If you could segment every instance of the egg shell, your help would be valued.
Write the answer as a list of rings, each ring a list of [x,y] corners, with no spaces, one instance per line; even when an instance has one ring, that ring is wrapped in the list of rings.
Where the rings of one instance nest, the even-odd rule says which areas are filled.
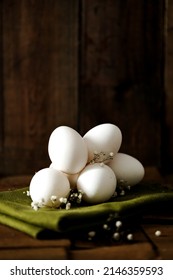
[[[84,201],[93,204],[104,202],[110,199],[114,193],[116,188],[116,177],[114,173],[110,167],[104,164],[94,163],[96,164],[90,164],[86,166],[80,174],[77,181],[77,189],[81,191],[82,191],[83,195],[82,197]]]
[[[112,151],[115,155],[117,153],[121,145],[122,141],[122,135],[121,131],[116,125],[109,123],[105,123],[94,127],[87,132],[83,137],[87,145],[88,149],[88,162],[92,160],[94,152],[98,153],[102,152],[106,153],[107,157]]]
[[[87,162],[88,155],[87,148],[86,144],[82,137],[78,132],[71,128],[67,126],[60,126],[54,130],[50,136],[48,144],[48,153],[51,160],[58,170],[62,171],[68,174],[75,174],[81,171],[85,166]]]
[[[44,168],[39,171],[32,177],[29,188],[30,195],[33,202],[35,203],[44,204],[40,206],[43,206],[58,207],[60,204],[59,198],[63,197],[63,198],[67,197],[70,191],[70,184],[67,178],[63,173],[52,168]],[[51,197],[53,196],[57,197],[56,201],[52,202]]]
[[[129,186],[128,185],[132,186],[137,184],[143,179],[145,172],[143,165],[140,162],[140,161],[133,157],[129,155],[122,153],[118,153],[114,156],[113,160],[108,163],[108,164],[112,169],[115,173],[117,180],[117,181],[124,180],[125,185]]]
[[[79,177],[79,173],[73,174],[68,174],[63,172],[63,173],[68,179],[70,183],[70,186],[72,189],[76,189],[77,181],[78,175]],[[52,165],[54,164],[52,162],[49,167],[51,168],[55,168],[53,169],[59,170],[55,167],[57,166]]]

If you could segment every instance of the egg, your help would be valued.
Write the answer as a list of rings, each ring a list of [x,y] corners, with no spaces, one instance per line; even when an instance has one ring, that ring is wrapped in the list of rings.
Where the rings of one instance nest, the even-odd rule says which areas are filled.
[[[145,172],[143,165],[140,162],[140,161],[133,157],[129,155],[122,153],[117,153],[113,159],[113,160],[108,163],[109,167],[113,170],[116,176],[118,182],[119,181],[124,180],[123,184],[127,186],[129,185],[132,186],[137,184],[143,179]]]
[[[105,160],[106,158],[109,159],[111,153],[112,155],[117,153],[121,145],[122,141],[122,135],[121,131],[116,125],[109,123],[105,123],[94,127],[87,132],[83,137],[87,145],[88,149],[88,162],[92,160],[93,160],[95,152],[98,156],[100,153],[100,162]]]
[[[61,204],[59,200],[62,196],[63,198],[67,197],[70,191],[70,184],[67,178],[63,173],[52,168],[44,168],[39,171],[32,177],[29,188],[29,192],[32,200],[34,204],[40,207],[47,206],[53,207],[57,207]]]
[[[48,153],[51,160],[58,170],[65,172],[63,173],[71,174],[75,174],[81,171],[85,166],[87,162],[88,154],[87,147],[85,142],[82,137],[78,132],[71,128],[67,126],[60,126],[54,130],[50,136],[48,144]]]
[[[76,189],[76,185],[77,179],[79,175],[79,173],[73,174],[68,174],[63,172],[63,173],[68,179],[70,183],[70,187],[73,189]],[[56,169],[57,170],[56,166],[52,163],[51,163],[49,167],[52,168]]]
[[[77,189],[83,193],[83,197],[82,195],[83,200],[89,203],[94,204],[101,203],[106,201],[110,199],[114,193],[116,188],[116,177],[114,173],[110,167],[102,163],[96,163],[94,164],[88,164],[82,171],[79,176],[77,180]]]

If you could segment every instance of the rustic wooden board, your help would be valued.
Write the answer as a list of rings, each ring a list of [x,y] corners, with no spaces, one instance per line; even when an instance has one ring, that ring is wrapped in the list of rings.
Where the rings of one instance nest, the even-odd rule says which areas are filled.
[[[1,236],[0,247],[0,260],[5,259],[41,259],[68,259],[68,249],[70,246],[70,240],[66,239],[52,240],[37,240],[30,237],[18,231],[8,227],[1,225],[0,226],[0,232]]]
[[[3,97],[1,91],[1,98],[3,102],[3,111],[0,115],[0,130],[4,131],[3,138],[0,142],[1,169],[1,173],[6,173],[21,174],[30,172],[34,172],[49,163],[48,159],[47,150],[48,137],[55,127],[63,124],[76,127],[77,123],[78,71],[78,23],[77,19],[78,11],[78,0],[69,1],[67,0],[60,1],[48,0],[29,1],[31,0],[8,0],[3,2],[1,9],[3,25],[1,39],[3,42],[3,78]]]
[[[3,139],[3,48],[2,39],[0,39],[0,152],[2,151]],[[2,0],[0,3],[0,35],[2,32]]]
[[[172,164],[173,153],[171,147],[173,130],[172,123],[172,56],[171,52],[172,42],[172,5],[170,1],[165,14],[165,0],[154,2],[147,0],[129,0],[125,1],[117,0],[90,0],[86,1],[74,0],[40,0],[36,1],[26,0],[1,0],[0,5],[0,137],[0,174],[30,174],[50,164],[47,152],[47,143],[50,134],[55,127],[61,125],[67,125],[77,129],[83,134],[92,127],[103,122],[111,122],[116,124],[121,128],[123,135],[123,142],[121,150],[138,158],[145,166],[152,165],[161,166],[162,159],[167,170]],[[164,52],[165,38],[166,42],[166,73],[164,73]],[[165,34],[165,22],[168,15],[167,28],[168,33],[167,40]],[[166,97],[165,90],[164,75],[166,75]]]
[[[6,249],[25,248],[45,248],[52,247],[56,248],[63,247],[65,248],[70,247],[71,244],[69,240],[64,238],[60,239],[51,239],[43,240],[35,239],[17,230],[15,230],[11,228],[0,224],[1,239],[0,240],[0,249]]]
[[[161,122],[162,115],[161,106],[163,91],[163,81],[162,77],[163,65],[163,34],[164,30],[163,21],[163,12],[164,8],[163,1],[154,2],[150,1],[138,1],[134,0],[130,1],[111,0],[105,1],[93,0],[83,1],[83,11],[81,35],[82,39],[81,64],[82,78],[81,82],[80,109],[80,126],[83,133],[90,128],[100,123],[107,122],[112,122],[118,125],[122,129],[123,137],[123,141],[122,150],[131,154],[137,157],[146,165],[158,165],[160,160],[161,130]]]
[[[160,259],[172,260],[173,258],[173,245],[172,247],[173,241],[173,222],[170,224],[166,224],[168,223],[163,224],[163,219],[161,224],[161,222],[156,224],[153,224],[143,225],[143,227],[146,233],[155,246],[156,246],[159,258]],[[161,235],[160,236],[156,236],[155,233],[156,231],[160,231],[161,233]]]
[[[60,239],[38,240],[31,237],[15,229],[0,224],[0,259],[76,259],[74,260],[83,259],[123,259],[135,260],[144,259],[173,259],[173,249],[172,245],[173,239],[173,218],[171,214],[166,216],[156,215],[145,216],[141,221],[141,225],[137,224],[132,229],[133,237],[133,241],[121,240],[117,242],[106,238],[100,237],[95,240],[91,241],[86,238],[78,232],[78,234],[71,236],[64,236]],[[0,189],[1,191],[24,186],[29,183],[30,176],[21,176],[17,177],[9,177],[0,179]],[[153,169],[148,170],[146,180],[151,179],[151,174],[155,174],[152,177],[159,181],[158,173]],[[162,234],[158,237],[155,236],[155,230],[160,230]],[[85,235],[87,238],[87,233]]]
[[[30,237],[23,233],[8,227],[0,225],[0,232],[1,236],[0,247],[0,259],[76,259],[80,260],[93,259],[98,259],[102,260],[111,259],[154,259],[158,258],[156,250],[153,249],[153,245],[148,241],[143,233],[138,229],[134,235],[134,241],[132,242],[113,243],[108,245],[105,241],[98,243],[92,243],[91,241],[76,239],[75,242],[68,239],[42,240],[37,240]],[[166,247],[169,247],[168,243]]]
[[[149,243],[141,243],[140,245],[138,244],[125,245],[117,246],[111,246],[113,247],[107,246],[108,247],[103,246],[99,248],[97,248],[82,250],[71,251],[70,253],[70,257],[71,259],[88,260],[92,259],[97,260],[139,260],[144,259],[142,260],[149,259],[155,259],[156,255],[151,246]]]
[[[172,146],[173,140],[173,16],[172,18],[173,10],[173,2],[171,1],[167,1],[166,17],[165,21],[165,36],[166,40],[165,51],[165,73],[164,77],[165,81],[165,92],[166,96],[165,101],[165,117],[166,125],[164,130],[163,131],[163,138],[164,150],[163,148],[164,154],[163,153],[164,159],[164,163],[165,169],[172,173],[173,167],[173,144]]]
[[[153,223],[148,223],[142,224],[143,230],[138,229],[134,235],[134,239],[133,242],[125,242],[106,245],[104,239],[102,244],[93,243],[89,241],[82,241],[77,239],[71,243],[71,239],[41,240],[37,240],[30,237],[23,233],[8,227],[0,225],[0,232],[1,236],[0,247],[0,259],[80,259],[101,259],[120,259],[124,260],[127,259],[131,260],[158,259],[172,259],[173,257],[172,239],[173,233],[173,224],[168,224],[165,219],[165,224],[162,222],[156,224],[153,219]],[[155,236],[156,229],[161,231],[161,236]]]
[[[48,248],[18,248],[16,254],[16,248],[14,249],[10,249],[0,250],[0,259],[7,260],[64,260],[68,259],[68,254],[66,248],[55,248],[57,247],[51,248],[52,247]]]
[[[138,225],[135,230],[134,228],[131,232],[133,235],[133,241],[128,241],[124,235],[124,239],[120,239],[119,241],[113,240],[110,235],[109,238],[106,235],[100,238],[100,236],[96,237],[95,241],[85,240],[81,240],[79,239],[73,240],[71,249],[69,255],[71,259],[97,259],[101,260],[105,259],[116,259],[114,260],[123,259],[121,260],[128,259],[153,259],[157,258],[157,253],[153,247],[153,245],[149,242],[144,233]]]

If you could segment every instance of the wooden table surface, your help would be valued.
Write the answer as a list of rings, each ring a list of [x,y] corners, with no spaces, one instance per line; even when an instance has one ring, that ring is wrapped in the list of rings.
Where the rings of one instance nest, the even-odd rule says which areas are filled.
[[[136,227],[133,236],[133,241],[112,242],[108,243],[107,240],[96,241],[94,242],[87,239],[83,240],[74,237],[70,238],[65,237],[61,239],[39,240],[33,238],[21,232],[6,226],[0,224],[0,259],[8,260],[9,259],[33,259],[31,260],[38,259],[61,259],[59,260],[68,259],[80,260],[93,259],[100,259],[104,260],[109,259],[122,260],[126,259],[133,260],[167,259],[173,259],[173,216],[171,216],[144,217],[143,221]],[[29,184],[31,176],[20,176],[16,177],[0,178],[0,190],[8,190],[8,188],[25,186]],[[172,183],[172,177],[166,179],[161,177],[155,169],[151,169],[146,176],[148,180],[154,179],[158,181],[166,180]],[[155,232],[159,230],[161,232],[161,236],[156,236]]]

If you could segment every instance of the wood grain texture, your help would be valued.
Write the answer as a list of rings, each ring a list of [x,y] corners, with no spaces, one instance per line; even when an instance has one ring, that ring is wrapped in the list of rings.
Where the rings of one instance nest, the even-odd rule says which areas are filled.
[[[146,233],[155,245],[157,249],[158,253],[158,254],[160,257],[160,259],[168,260],[172,260],[173,256],[173,248],[171,244],[173,243],[173,225],[171,224],[166,224],[166,221],[165,224],[155,224],[145,225],[143,226]],[[155,232],[159,230],[161,233],[161,235],[156,237]]]
[[[14,229],[1,224],[0,227],[0,259],[48,259],[76,259],[74,260],[99,259],[137,260],[152,259],[173,259],[173,249],[172,245],[173,239],[173,218],[172,211],[169,211],[166,215],[155,213],[155,215],[151,214],[143,217],[140,224],[136,224],[132,231],[133,233],[133,241],[131,242],[125,240],[118,242],[110,240],[107,238],[101,238],[91,241],[83,237],[87,236],[87,231],[84,236],[79,232],[75,234],[66,236],[63,235],[62,238],[56,239],[46,239],[38,240],[31,237],[26,234]],[[16,189],[16,187],[22,187],[28,183],[28,176],[20,176],[18,177],[9,177],[0,179],[0,190]],[[157,171],[152,168],[148,172],[148,178],[155,177],[159,181]],[[161,231],[161,236],[155,236],[156,229]]]
[[[36,1],[26,0],[8,0],[3,2],[3,59],[4,71],[3,75],[4,89],[3,95],[4,103],[4,152],[3,156],[4,164],[4,172],[23,173],[28,171],[33,172],[41,168],[48,163],[47,148],[48,137],[54,128],[62,124],[76,127],[77,123],[77,102],[78,94],[77,90],[78,56],[77,52],[78,24],[77,18],[78,10],[78,0],[68,1],[41,0]]]
[[[7,249],[7,250],[11,249],[15,250],[15,248],[35,248],[33,249],[40,248],[46,248],[50,247],[55,248],[66,248],[70,247],[71,244],[69,240],[67,239],[53,239],[41,240],[35,239],[17,230],[13,230],[9,227],[2,225],[0,225],[1,238],[0,243],[0,249]]]
[[[83,133],[90,128],[100,123],[107,122],[111,122],[116,124],[121,128],[123,135],[123,141],[122,150],[138,157],[146,165],[154,164],[158,165],[160,161],[160,147],[161,143],[160,132],[160,123],[162,116],[161,101],[162,103],[163,87],[162,75],[163,67],[163,1],[154,2],[150,1],[115,1],[111,0],[107,1],[90,0],[88,1],[83,1],[83,17],[81,34],[82,38],[82,74],[80,102],[80,119],[81,129]]]
[[[25,234],[11,228],[1,225],[0,226],[1,241],[0,242],[0,259],[40,259],[62,259],[89,260],[93,259],[98,260],[107,260],[111,259],[118,260],[157,260],[159,259],[172,260],[173,256],[172,240],[173,232],[173,224],[166,220],[163,225],[163,220],[159,223],[155,223],[154,217],[151,223],[142,224],[143,230],[135,233],[133,242],[124,242],[120,244],[108,245],[103,244],[97,245],[93,244],[89,241],[81,241],[76,238],[75,245],[71,246],[71,239],[43,240],[36,240],[30,237]],[[155,234],[156,230],[161,230],[161,236],[157,237]]]
[[[3,146],[3,118],[4,120],[3,111],[3,80],[3,49],[2,36],[0,39],[0,153],[2,152]],[[2,1],[0,1],[0,36],[1,36],[3,28],[3,24],[2,15],[3,15],[2,8]]]
[[[52,247],[48,248],[18,248],[17,251],[17,255],[16,252],[16,248],[14,249],[12,248],[8,249],[4,249],[0,250],[0,259],[3,260],[10,260],[8,259],[17,260],[67,260],[68,258],[68,253],[66,249],[67,248],[55,248],[57,247],[51,248]]]
[[[167,1],[166,17],[165,36],[166,40],[165,55],[165,92],[166,96],[165,101],[165,116],[166,128],[163,132],[164,156],[164,161],[165,169],[172,173],[173,169],[173,144],[172,146],[173,140],[173,20],[172,16],[173,12],[173,2],[171,1]]]
[[[140,244],[140,248],[138,243],[135,244],[127,245],[116,246],[108,247],[110,246],[105,247],[97,248],[82,250],[71,251],[70,255],[71,259],[84,260],[92,260],[90,259],[97,260],[142,260],[156,259],[156,255],[154,251],[152,250],[152,246],[148,243],[144,243]],[[129,250],[131,251],[129,254]]]
[[[171,18],[172,4],[168,4],[168,26],[166,74],[166,97],[164,86],[164,69],[165,19],[165,0],[158,1],[140,0],[115,0],[70,0],[36,0],[2,0],[0,4],[0,82],[0,174],[6,175],[25,174],[32,174],[39,169],[49,165],[47,146],[49,136],[53,129],[60,125],[67,125],[77,129],[82,135],[90,128],[100,123],[111,122],[119,126],[123,135],[122,151],[136,157],[146,166],[153,165],[160,167],[161,161],[169,167],[173,161],[172,142],[173,129],[172,104],[172,81],[171,26],[172,22]],[[165,152],[161,152],[163,146]]]

